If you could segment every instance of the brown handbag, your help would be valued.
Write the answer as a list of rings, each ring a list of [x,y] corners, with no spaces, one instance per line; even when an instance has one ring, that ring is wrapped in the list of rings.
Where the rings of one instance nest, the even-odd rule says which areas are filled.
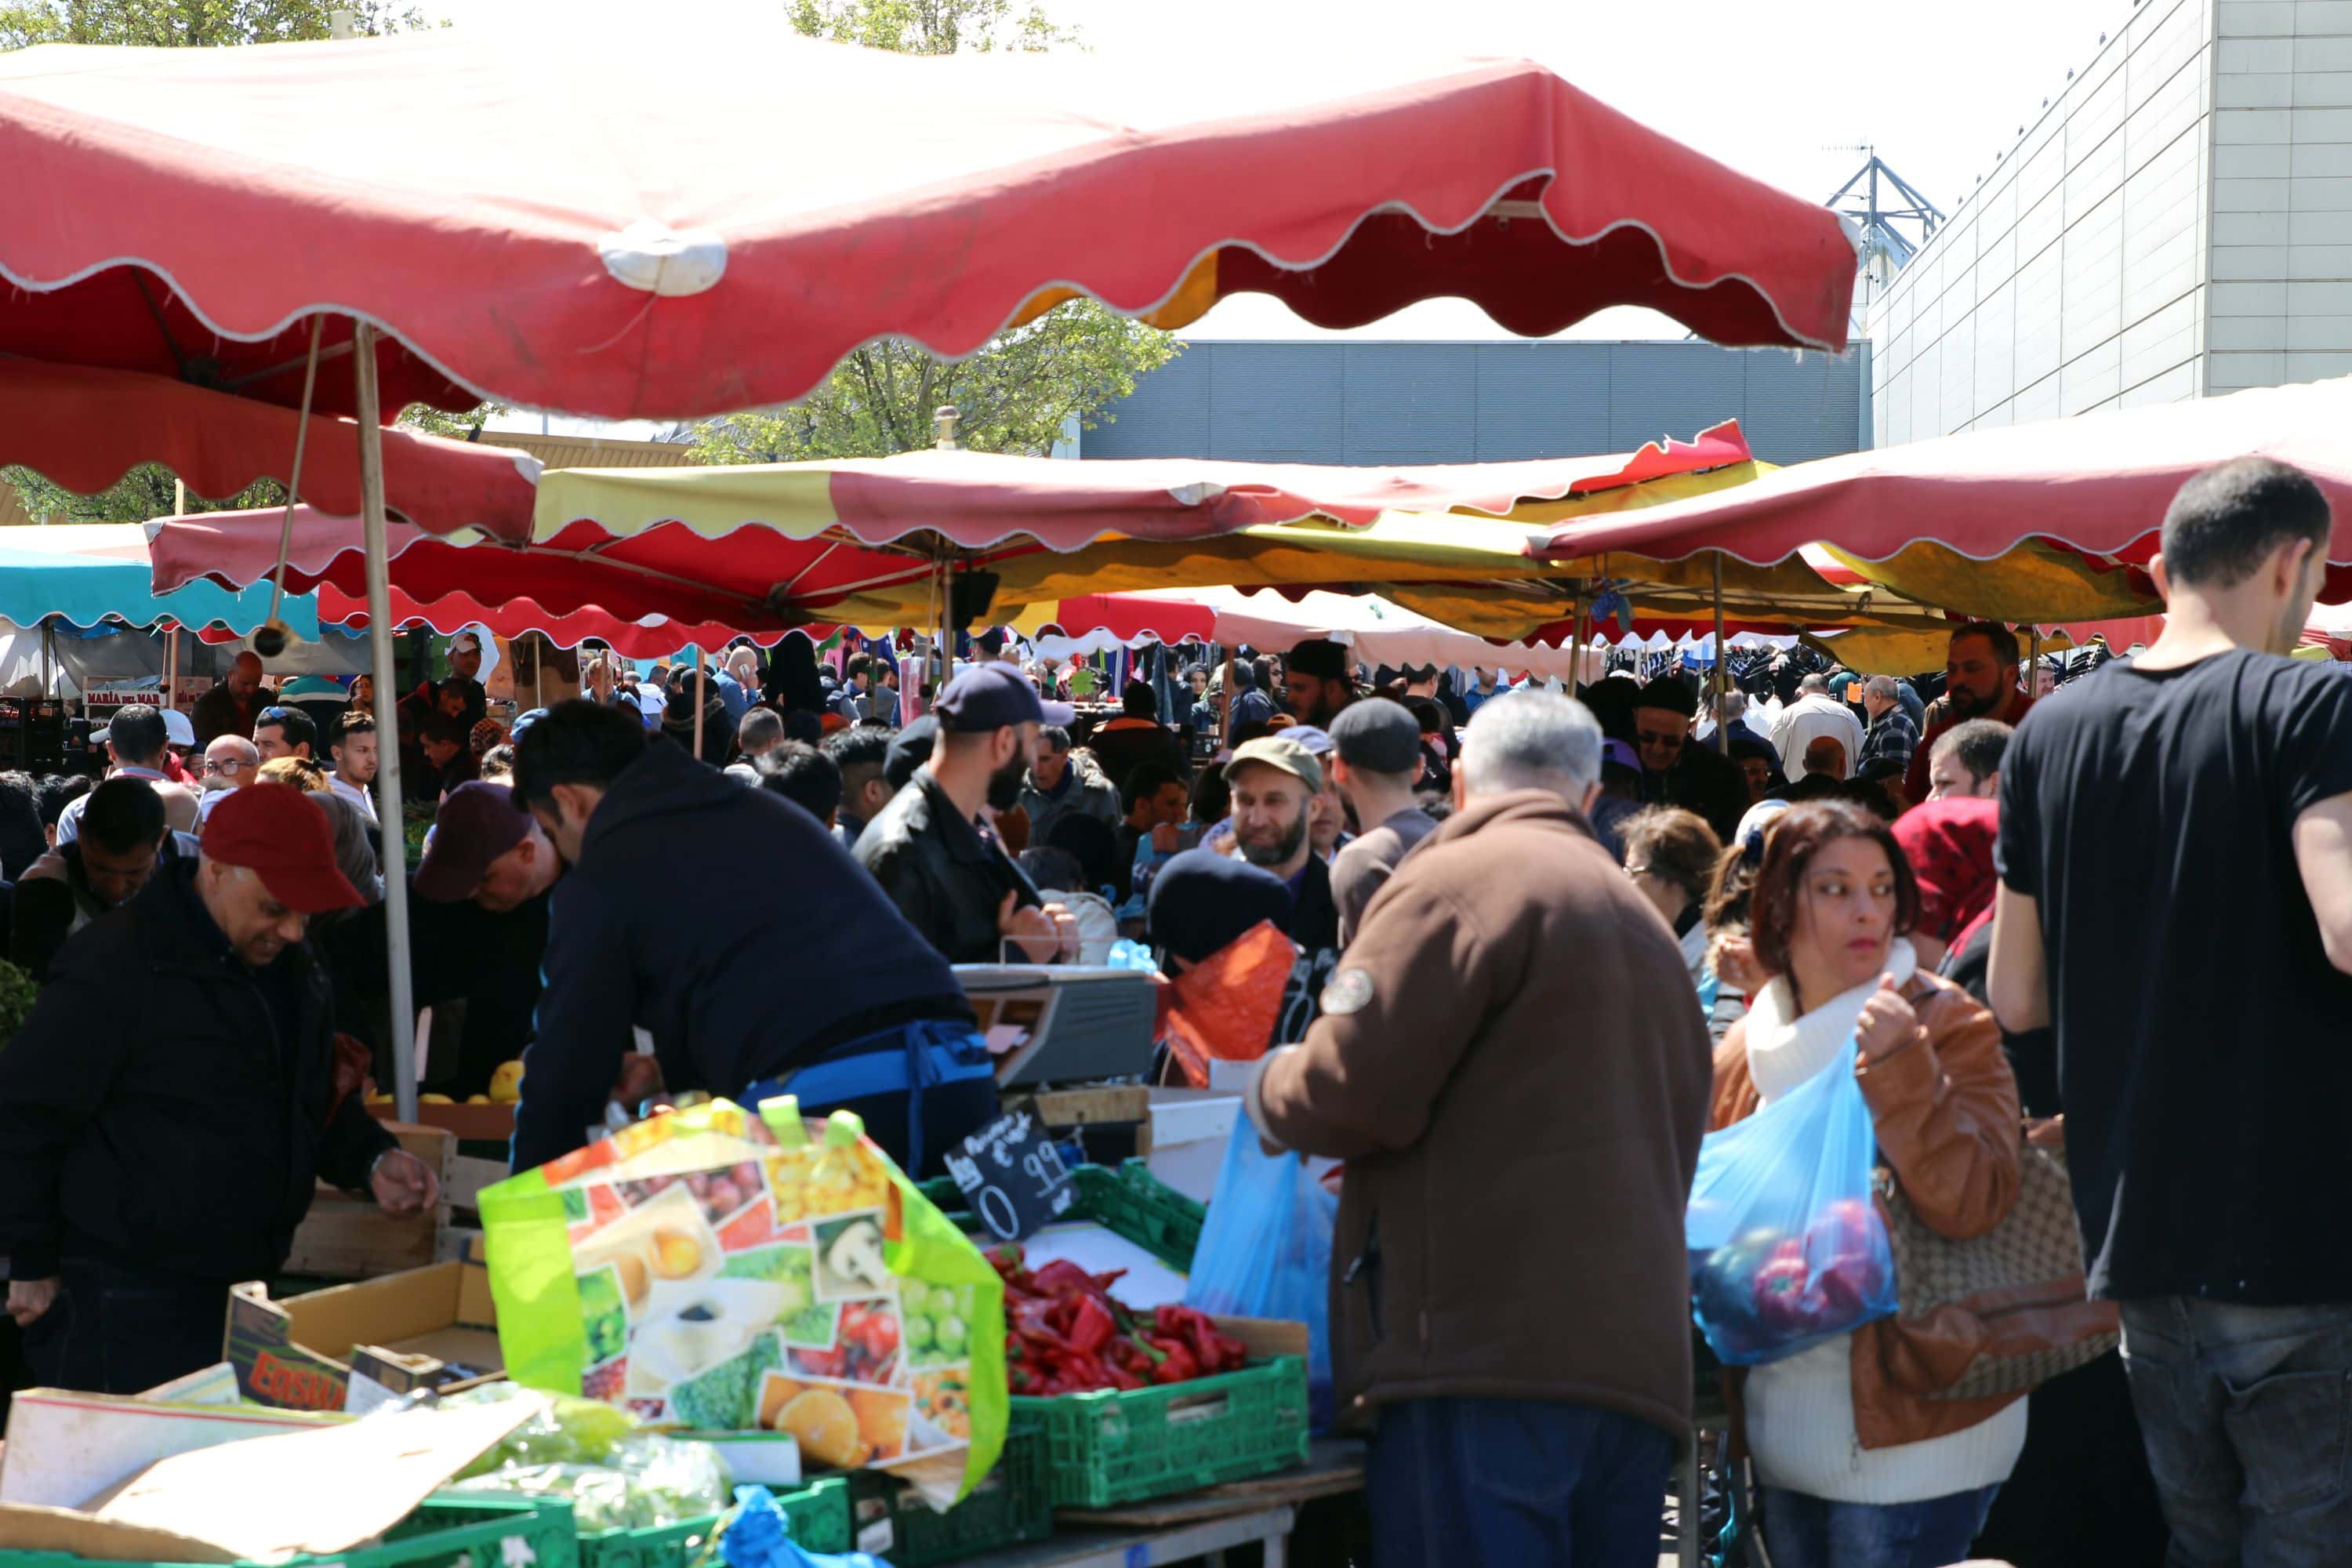
[[[1959,1306],[1983,1328],[1983,1341],[1955,1383],[1920,1394],[1937,1399],[1963,1400],[2021,1393],[2098,1358],[2119,1343],[2109,1315],[2068,1311],[2086,1301],[2081,1235],[2063,1152],[2027,1144],[2020,1149],[2020,1188],[2015,1205],[1990,1233],[1970,1240],[1956,1240],[1936,1232],[1920,1218],[1889,1169],[1880,1166],[1874,1176],[1887,1222],[1898,1297],[1897,1321],[1924,1318],[1948,1307]]]

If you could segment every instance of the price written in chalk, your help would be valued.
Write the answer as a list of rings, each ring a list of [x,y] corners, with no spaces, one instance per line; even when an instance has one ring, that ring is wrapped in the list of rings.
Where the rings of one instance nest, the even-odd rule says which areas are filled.
[[[1067,1168],[1028,1110],[1012,1112],[963,1140],[961,1149],[945,1156],[948,1172],[990,1233],[1000,1241],[1020,1241],[1069,1211],[1076,1194]]]

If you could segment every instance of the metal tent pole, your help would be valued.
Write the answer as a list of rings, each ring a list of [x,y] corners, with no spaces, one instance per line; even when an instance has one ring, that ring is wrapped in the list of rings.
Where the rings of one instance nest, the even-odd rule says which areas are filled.
[[[1572,652],[1570,668],[1570,694],[1573,696],[1578,684],[1591,684],[1581,679],[1586,667],[1589,627],[1587,617],[1588,604],[1580,587],[1573,603],[1571,620]]]
[[[1727,757],[1728,746],[1727,724],[1723,713],[1727,671],[1727,658],[1726,647],[1721,552],[1717,551],[1712,558],[1714,652],[1712,680],[1715,702],[1717,750]]]
[[[704,749],[706,704],[703,700],[705,652],[698,641],[695,646],[694,680],[693,698],[695,704],[693,730],[693,752],[697,760],[701,760]]]
[[[175,708],[179,627],[176,622],[166,632],[165,668],[162,696],[163,707],[168,710]],[[173,515],[186,516],[186,492],[184,479],[174,475]]]
[[[397,678],[388,580],[387,531],[374,328],[364,322],[354,322],[353,352],[373,691],[378,736],[377,804],[382,847],[391,1009],[393,1092],[399,1119],[413,1122],[417,1110],[413,982],[409,955],[408,898],[397,721]]]

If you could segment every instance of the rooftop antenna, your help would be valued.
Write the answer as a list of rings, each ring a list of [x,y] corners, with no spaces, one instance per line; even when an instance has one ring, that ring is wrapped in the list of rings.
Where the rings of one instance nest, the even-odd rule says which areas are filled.
[[[1852,336],[1861,337],[1863,316],[1869,300],[1890,286],[1894,277],[1925,247],[1947,215],[1877,155],[1874,143],[1857,143],[1826,147],[1823,151],[1860,153],[1865,161],[1822,205],[1853,220],[1861,232],[1858,256],[1862,279],[1856,292]]]

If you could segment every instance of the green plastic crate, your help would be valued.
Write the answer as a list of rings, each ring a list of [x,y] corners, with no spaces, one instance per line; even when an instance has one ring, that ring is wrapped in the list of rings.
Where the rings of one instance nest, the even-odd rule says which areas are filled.
[[[504,1543],[518,1536],[527,1544],[538,1568],[576,1568],[580,1559],[569,1500],[475,1494],[449,1494],[426,1500],[413,1514],[388,1531],[382,1544],[331,1555],[297,1557],[287,1567],[334,1563],[342,1568],[503,1568],[508,1560]],[[90,1561],[65,1552],[0,1552],[0,1568],[90,1568]],[[154,1568],[149,1564],[114,1563],[106,1568]]]
[[[616,1530],[578,1537],[580,1568],[686,1568],[701,1555],[719,1516],[714,1515],[670,1525]],[[789,1521],[792,1540],[805,1550],[820,1553],[839,1553],[851,1549],[850,1485],[845,1479],[827,1479],[792,1491],[776,1494],[776,1501]]]
[[[1010,1399],[1013,1420],[1039,1426],[1047,1437],[1047,1481],[1055,1506],[1098,1509],[1206,1488],[1276,1472],[1307,1461],[1309,1421],[1306,1361],[1286,1355],[1232,1373],[1147,1389]]]
[[[1078,1192],[1066,1219],[1094,1221],[1148,1251],[1172,1268],[1189,1273],[1206,1216],[1206,1207],[1158,1181],[1142,1160],[1129,1160],[1117,1169],[1095,1164],[1076,1165],[1072,1173]],[[978,1230],[978,1221],[966,1210],[962,1194],[950,1178],[938,1178],[920,1184],[922,1194],[962,1229]]]
[[[1046,1444],[1042,1431],[1019,1426],[1008,1433],[1002,1457],[989,1477],[961,1502],[942,1514],[930,1509],[910,1485],[879,1471],[866,1471],[851,1481],[856,1548],[886,1559],[895,1568],[924,1568],[1008,1546],[1046,1539],[1053,1530],[1053,1501],[1045,1473]]]

